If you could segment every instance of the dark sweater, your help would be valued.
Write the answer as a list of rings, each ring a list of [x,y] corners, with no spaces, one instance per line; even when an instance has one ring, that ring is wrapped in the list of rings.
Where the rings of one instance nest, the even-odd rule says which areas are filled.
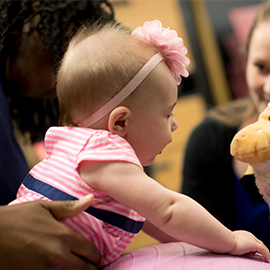
[[[261,240],[270,248],[270,232],[269,209],[267,203],[252,203],[250,200],[250,193],[244,190],[239,181],[232,168],[232,158],[230,154],[230,143],[237,130],[213,118],[208,117],[201,124],[197,126],[191,135],[187,145],[183,171],[183,180],[182,193],[188,195],[193,198],[202,205],[213,215],[227,227],[233,230],[248,230]]]
[[[25,159],[21,150],[15,138],[9,109],[8,103],[3,91],[3,85],[2,80],[0,75],[0,205],[6,205],[11,201],[15,199],[17,191],[20,185],[27,173],[29,169]]]

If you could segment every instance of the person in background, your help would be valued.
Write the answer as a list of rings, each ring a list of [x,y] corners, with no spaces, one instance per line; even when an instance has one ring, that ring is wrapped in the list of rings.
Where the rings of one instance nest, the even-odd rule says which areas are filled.
[[[267,263],[269,260],[269,251],[262,242],[246,231],[230,231],[198,204],[189,197],[167,189],[145,174],[142,166],[151,165],[154,159],[172,140],[172,134],[178,127],[172,113],[177,102],[178,88],[182,76],[188,76],[186,68],[190,61],[185,57],[187,50],[175,31],[162,27],[160,20],[146,22],[132,32],[121,25],[110,23],[102,27],[86,26],[72,39],[58,71],[56,89],[59,105],[61,126],[49,128],[45,136],[46,158],[35,166],[28,174],[18,191],[17,198],[12,204],[35,200],[61,200],[69,198],[77,199],[92,194],[95,198],[91,207],[76,217],[62,220],[67,226],[96,244],[102,256],[101,266],[114,262],[132,241],[141,229],[161,242],[182,241],[202,247],[214,252],[236,255],[259,252]]]
[[[255,192],[251,192],[245,189],[240,183],[240,180],[248,166],[236,160],[230,154],[230,144],[232,139],[237,131],[247,125],[257,120],[258,116],[264,109],[270,101],[270,2],[268,1],[261,5],[250,32],[246,48],[247,65],[246,68],[246,79],[249,90],[249,97],[244,99],[233,101],[228,104],[211,109],[204,121],[195,128],[191,135],[186,148],[183,171],[183,180],[181,192],[191,197],[200,203],[212,214],[226,226],[232,230],[236,230],[243,229],[251,232],[265,243],[266,246],[270,247],[270,229],[269,210],[267,204],[258,197]]]
[[[95,269],[100,261],[100,254],[94,245],[62,224],[57,220],[76,214],[81,211],[91,203],[92,198],[75,202],[32,202],[8,207],[4,205],[15,199],[17,190],[29,170],[28,166],[14,135],[13,122],[21,132],[29,132],[33,142],[40,140],[49,126],[57,124],[58,120],[58,113],[55,89],[55,75],[59,62],[74,31],[84,22],[92,23],[98,21],[102,23],[115,20],[111,4],[106,1],[12,1],[2,0],[0,4],[0,133],[0,264],[0,269]]]

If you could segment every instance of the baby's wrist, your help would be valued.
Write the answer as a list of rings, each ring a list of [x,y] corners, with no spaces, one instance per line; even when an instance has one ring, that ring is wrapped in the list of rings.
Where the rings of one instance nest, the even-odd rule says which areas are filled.
[[[237,232],[233,231],[231,232],[232,238],[232,247],[228,253],[231,254],[233,254],[235,252],[237,244],[236,233]]]

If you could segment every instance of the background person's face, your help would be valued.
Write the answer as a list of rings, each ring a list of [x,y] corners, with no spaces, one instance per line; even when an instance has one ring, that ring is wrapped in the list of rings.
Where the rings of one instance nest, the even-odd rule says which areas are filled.
[[[270,20],[266,22],[260,23],[254,31],[251,40],[248,55],[246,74],[246,78],[251,97],[252,98],[257,109],[259,114],[262,112],[270,101]]]
[[[24,96],[34,98],[51,98],[56,97],[55,86],[55,75],[51,59],[50,52],[46,51],[40,37],[35,30],[32,34],[22,34],[15,45],[14,52],[8,58],[6,69],[7,82],[15,93]]]

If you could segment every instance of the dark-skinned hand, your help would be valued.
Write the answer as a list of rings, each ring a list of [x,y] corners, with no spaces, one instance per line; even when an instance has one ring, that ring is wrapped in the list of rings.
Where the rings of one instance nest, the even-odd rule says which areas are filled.
[[[0,269],[3,270],[63,270],[96,270],[100,264],[101,256],[95,245],[83,237],[75,233],[58,220],[65,218],[75,216],[90,206],[94,197],[90,195],[80,200],[74,201],[56,201],[52,202],[44,201],[36,201],[0,207]]]

